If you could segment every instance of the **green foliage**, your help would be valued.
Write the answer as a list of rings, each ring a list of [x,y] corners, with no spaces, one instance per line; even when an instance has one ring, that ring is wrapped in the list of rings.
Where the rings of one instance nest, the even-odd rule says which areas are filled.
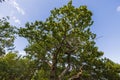
[[[72,0],[67,4],[60,8],[55,8],[55,9],[51,11],[51,15],[44,22],[42,21],[36,21],[32,23],[26,23],[25,28],[22,27],[18,29],[18,35],[27,39],[29,43],[29,44],[25,49],[27,55],[23,57],[19,56],[16,52],[8,52],[7,54],[3,55],[1,54],[6,53],[5,50],[12,50],[16,32],[16,28],[10,25],[6,18],[0,19],[0,55],[1,53],[0,60],[0,80],[119,80],[120,78],[120,65],[115,63],[110,60],[106,58],[102,58],[103,54],[103,52],[99,51],[97,46],[96,48],[94,39],[96,38],[96,34],[92,33],[90,28],[93,23],[92,18],[92,12],[86,8],[88,7],[86,6],[81,6],[77,8],[72,5]]]
[[[95,45],[95,44],[94,40],[96,36],[95,34],[91,32],[90,28],[93,23],[93,22],[91,19],[92,13],[87,8],[87,6],[81,6],[77,8],[72,5],[72,1],[71,0],[68,4],[60,8],[55,8],[55,9],[51,11],[51,14],[49,18],[47,18],[45,22],[39,21],[37,21],[33,23],[27,23],[25,28],[20,28],[19,31],[19,35],[27,39],[29,43],[29,45],[25,50],[29,57],[30,55],[32,60],[36,60],[40,66],[40,67],[48,69],[47,73],[48,72],[52,73],[51,74],[47,76],[50,76],[50,80],[54,80],[57,79],[57,75],[59,79],[66,79],[70,78],[73,74],[77,74],[79,72],[79,68],[82,66],[83,66],[82,71],[83,69],[82,78],[83,79],[91,79],[89,80],[96,79],[108,79],[103,73],[101,69],[105,69],[109,71],[109,70],[105,68],[106,62],[105,65],[101,59],[102,54],[103,56],[103,52],[98,51],[98,49]],[[52,66],[46,66],[48,62]],[[65,71],[63,70],[66,70],[67,71],[63,74],[61,73]],[[68,71],[67,68],[67,67],[69,67]],[[47,71],[44,69],[43,69],[43,70]]]
[[[11,26],[9,23],[8,21],[7,23],[7,19],[10,19],[8,18],[9,17],[0,19],[0,54],[1,56],[4,52],[5,54],[5,49],[10,50],[12,50],[14,46],[13,44],[15,37],[15,35],[14,35],[16,31],[15,32],[15,27]]]
[[[49,79],[48,72],[43,69],[39,69],[41,70],[36,71],[36,73],[33,77],[32,80],[49,80],[48,77]]]
[[[34,74],[35,66],[34,62],[29,60],[30,59],[25,58],[21,58],[15,53],[10,52],[10,53],[7,54],[0,58],[0,80],[30,80]]]
[[[109,78],[105,75],[103,74],[112,74],[110,69],[106,68],[108,62],[104,62],[101,57],[103,54],[103,52],[98,51],[98,49],[95,45],[95,44],[94,40],[96,36],[95,34],[91,32],[90,28],[93,23],[92,18],[91,20],[92,12],[87,9],[87,6],[81,6],[77,8],[72,5],[72,1],[71,0],[68,4],[60,8],[52,10],[51,13],[50,17],[47,18],[45,22],[41,21],[36,21],[33,23],[27,23],[25,28],[20,28],[19,31],[19,35],[27,39],[29,43],[28,47],[26,47],[25,51],[30,59],[36,61],[41,70],[40,71],[39,76],[44,74],[44,75],[49,72],[49,73],[51,73],[46,75],[50,77],[48,79],[52,80],[56,80],[56,79],[60,80],[69,79],[75,76],[77,76],[77,78],[84,80],[94,80],[98,79],[103,80],[108,80]],[[115,71],[116,74],[110,76],[116,79],[119,78],[120,78],[120,75],[116,72]],[[74,75],[80,72],[79,68],[82,67],[82,72],[81,76]],[[110,62],[110,65],[115,65],[115,63],[111,64]],[[107,71],[104,73],[105,69]],[[112,68],[113,70],[114,72],[114,68]],[[115,75],[116,77],[116,78],[114,77]]]

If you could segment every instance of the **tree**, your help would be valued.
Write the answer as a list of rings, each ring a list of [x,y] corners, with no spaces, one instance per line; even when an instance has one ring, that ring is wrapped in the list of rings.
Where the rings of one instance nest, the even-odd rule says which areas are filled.
[[[37,21],[33,23],[27,23],[25,28],[21,28],[17,30],[19,30],[19,36],[26,38],[28,40],[29,44],[25,49],[27,56],[28,57],[32,60],[36,62],[36,75],[45,75],[40,77],[41,80],[45,78],[49,80],[80,80],[78,79],[85,80],[94,80],[98,79],[103,80],[108,80],[109,78],[104,75],[103,75],[105,68],[106,70],[106,74],[110,74],[107,72],[112,70],[106,69],[106,65],[104,61],[105,60],[100,57],[104,54],[102,53],[104,52],[98,51],[98,49],[95,45],[94,39],[97,38],[95,34],[91,32],[90,28],[93,23],[91,16],[92,16],[92,12],[88,10],[86,6],[81,6],[77,8],[72,5],[72,1],[71,0],[68,4],[60,8],[52,10],[51,13],[50,17],[47,18],[45,22],[41,21]],[[117,76],[116,79],[120,77],[120,75],[116,72],[115,72]]]
[[[12,50],[14,47],[14,43],[13,45],[15,38],[15,34],[16,32],[15,27],[11,26],[7,20],[8,19],[10,18],[8,17],[6,18],[2,17],[4,18],[0,19],[0,55],[5,54],[5,50]]]
[[[30,61],[28,58],[24,58],[17,55],[17,53],[11,52],[10,52],[5,55],[1,57],[0,58],[0,80],[31,80],[31,79],[34,75],[34,71],[35,65],[34,61]]]

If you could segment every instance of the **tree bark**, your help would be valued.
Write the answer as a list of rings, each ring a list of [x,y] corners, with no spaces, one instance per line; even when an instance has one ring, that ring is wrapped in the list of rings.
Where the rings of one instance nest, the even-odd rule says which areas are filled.
[[[74,75],[70,78],[67,80],[80,80],[82,73],[82,68],[83,66],[80,67],[80,72],[79,72],[75,75]]]
[[[63,76],[67,73],[70,68],[70,59],[71,53],[66,54],[69,55],[67,57],[67,61],[68,65],[58,77],[58,80],[62,80]]]
[[[58,54],[60,51],[62,45],[62,43],[58,49],[57,47],[57,52],[56,50],[53,54],[52,64],[50,74],[50,80],[57,80],[57,60]]]
[[[50,74],[50,80],[56,80],[56,74],[57,70],[56,72],[57,68],[57,53],[54,53],[53,56],[52,64]]]

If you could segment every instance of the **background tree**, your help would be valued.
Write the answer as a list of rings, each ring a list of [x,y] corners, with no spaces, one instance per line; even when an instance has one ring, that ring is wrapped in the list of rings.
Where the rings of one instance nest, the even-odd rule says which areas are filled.
[[[9,17],[0,19],[0,55],[5,54],[5,50],[12,50],[14,47],[14,43],[13,45],[15,37],[15,31],[16,33],[15,27],[11,26],[9,23],[8,21],[7,23],[7,19],[10,19],[8,18]]]
[[[85,80],[94,80],[98,79],[102,80],[106,80],[110,79],[107,74],[115,79],[119,79],[120,77],[119,73],[117,72],[116,71],[118,67],[111,67],[111,69],[108,68],[110,67],[105,67],[108,65],[105,63],[111,63],[109,64],[115,66],[116,64],[114,63],[112,64],[111,61],[107,61],[101,58],[103,54],[103,52],[98,51],[98,49],[95,45],[94,39],[96,38],[96,34],[92,33],[90,29],[93,22],[91,18],[92,14],[91,11],[88,10],[86,6],[81,6],[77,8],[72,5],[72,1],[71,0],[68,4],[60,8],[52,10],[49,18],[47,18],[45,22],[41,21],[37,21],[33,23],[27,23],[25,28],[20,28],[19,31],[19,35],[27,39],[29,43],[25,50],[27,54],[30,59],[36,62],[36,75],[33,79],[37,76],[44,75],[44,76],[39,79],[43,80],[41,79],[56,80],[80,80],[78,79]],[[111,72],[115,71],[115,74],[111,73],[110,74],[112,68],[113,71]],[[105,72],[103,71],[106,70]]]
[[[34,75],[35,71],[34,73],[35,63],[34,61],[30,61],[28,58],[24,58],[17,55],[17,53],[9,52],[9,53],[0,58],[0,80],[31,80]]]

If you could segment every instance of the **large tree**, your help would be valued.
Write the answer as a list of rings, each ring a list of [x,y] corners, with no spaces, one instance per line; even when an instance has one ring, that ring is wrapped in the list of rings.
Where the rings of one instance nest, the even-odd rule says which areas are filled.
[[[28,55],[30,59],[35,61],[37,65],[36,68],[36,75],[34,75],[34,79],[33,80],[37,77],[38,77],[42,80],[42,79],[51,80],[80,80],[78,79],[85,80],[98,80],[96,79],[103,80],[111,80],[105,75],[109,75],[111,71],[107,66],[106,64],[108,61],[101,58],[103,54],[103,52],[98,51],[98,49],[95,45],[94,39],[97,38],[95,34],[91,32],[91,26],[93,23],[91,16],[92,16],[92,11],[88,10],[86,6],[81,6],[77,8],[72,5],[72,1],[60,8],[52,10],[51,13],[50,17],[47,18],[46,21],[37,21],[33,23],[27,23],[25,28],[20,28],[19,30],[19,34],[20,36],[25,38],[28,40],[29,44],[25,49],[25,50]],[[111,67],[115,73],[116,74],[110,75],[110,76],[115,78],[115,76],[117,80],[120,76],[116,71],[116,67]]]

